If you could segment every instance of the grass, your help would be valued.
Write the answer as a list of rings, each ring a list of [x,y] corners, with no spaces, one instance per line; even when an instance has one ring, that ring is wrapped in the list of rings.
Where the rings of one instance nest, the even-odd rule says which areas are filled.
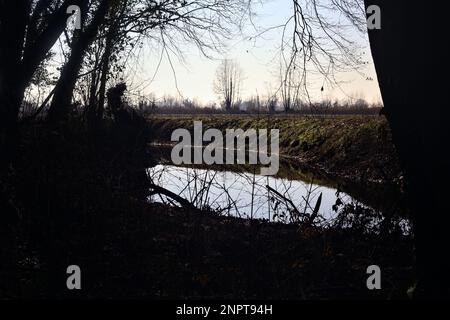
[[[188,116],[158,115],[148,119],[154,135],[154,140],[161,142],[170,142],[172,132],[179,127],[193,130],[193,121],[202,121],[204,131],[210,128],[217,128],[223,132],[227,129],[240,128],[244,130],[263,128],[280,130],[280,152],[286,157],[294,158],[308,165],[317,170],[323,171],[329,175],[363,183],[396,184],[400,178],[401,174],[387,122],[384,117],[372,116],[259,116],[254,115],[192,115]]]

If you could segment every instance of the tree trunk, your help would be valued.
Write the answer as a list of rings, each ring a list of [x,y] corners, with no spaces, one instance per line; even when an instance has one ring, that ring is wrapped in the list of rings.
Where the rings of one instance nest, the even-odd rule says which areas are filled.
[[[31,0],[20,0],[14,1],[0,0],[0,35],[3,45],[0,51],[0,160],[2,169],[13,159],[18,140],[17,124],[19,111],[24,95],[25,90],[36,70],[65,28],[67,18],[66,9],[69,4],[78,4],[82,1],[87,2],[87,0],[65,0],[46,20],[46,28],[37,35],[36,24],[49,1],[45,0],[38,1],[31,14]]]
[[[89,96],[87,102],[88,114],[92,114],[97,103],[97,90],[99,83],[99,76],[100,72],[98,70],[99,66],[99,62],[97,61],[101,58],[97,57],[94,66],[94,71],[92,72],[90,84],[89,89]]]
[[[57,124],[59,121],[64,122],[66,121],[70,111],[73,92],[79,71],[80,70],[84,55],[84,45],[79,42],[72,49],[70,58],[64,67],[56,86],[54,96],[48,113],[47,120],[52,124]]]
[[[21,64],[21,57],[24,44],[25,31],[28,15],[30,3],[25,0],[20,0],[12,5],[7,5],[5,0],[1,2],[0,11],[0,38],[5,46],[0,51],[0,159],[2,172],[14,157],[18,139],[17,123],[19,110],[24,94],[25,86],[19,72]]]
[[[447,200],[448,194],[439,182],[447,182],[450,177],[450,165],[444,149],[448,144],[449,132],[448,104],[447,89],[437,74],[449,75],[442,67],[448,65],[446,46],[449,38],[443,25],[446,19],[437,16],[437,8],[433,4],[423,5],[415,5],[409,1],[375,0],[365,0],[366,7],[376,3],[381,9],[381,30],[369,30],[370,44],[385,108],[385,113],[390,125],[394,142],[398,153],[405,179],[405,184],[414,226],[418,278],[417,297],[443,297],[449,295],[449,278],[446,274],[450,268],[448,246],[450,237],[448,231],[450,221]]]
[[[85,53],[88,48],[92,43],[97,35],[100,27],[103,23],[110,4],[109,0],[103,0],[98,7],[90,24],[84,31],[79,33],[77,38],[73,43],[71,50],[71,54],[61,73],[61,75],[55,87],[55,92],[49,111],[47,118],[50,125],[53,126],[66,121],[70,111],[72,98],[79,71],[81,67]]]
[[[99,119],[103,118],[105,100],[106,92],[106,86],[108,78],[108,75],[110,67],[110,60],[114,43],[113,42],[116,30],[115,26],[111,26],[111,30],[108,33],[105,44],[105,50],[103,58],[100,83],[99,96],[96,116],[98,120]]]

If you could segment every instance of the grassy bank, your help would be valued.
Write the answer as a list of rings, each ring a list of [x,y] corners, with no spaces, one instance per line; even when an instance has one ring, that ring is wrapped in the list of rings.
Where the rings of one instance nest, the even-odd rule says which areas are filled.
[[[289,116],[225,115],[174,116],[166,115],[160,115],[148,118],[155,141],[170,142],[172,132],[178,128],[186,128],[192,131],[194,120],[203,121],[203,129],[216,128],[223,132],[227,129],[240,128],[244,130],[261,128],[280,129],[280,151],[283,156],[293,158],[311,167],[340,178],[367,183],[397,184],[401,175],[387,122],[384,117],[372,116]]]

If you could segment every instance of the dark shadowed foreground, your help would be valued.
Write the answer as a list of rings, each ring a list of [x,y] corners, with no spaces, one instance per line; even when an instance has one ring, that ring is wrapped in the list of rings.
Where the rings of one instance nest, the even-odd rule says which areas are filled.
[[[96,128],[94,135],[75,119],[66,128],[58,132],[43,128],[41,124],[22,126],[20,152],[7,176],[2,176],[2,202],[7,222],[1,226],[0,298],[176,298],[274,298],[312,299],[407,298],[407,290],[414,282],[412,240],[395,226],[387,226],[384,232],[374,231],[365,213],[347,209],[341,214],[346,223],[330,228],[317,227],[306,224],[289,225],[219,216],[213,212],[204,212],[148,202],[149,185],[145,169],[156,164],[146,148],[148,134],[146,126],[106,121]],[[75,264],[82,269],[82,290],[75,293],[66,289],[66,267]],[[382,269],[382,291],[369,291],[366,286],[367,266],[377,263]]]

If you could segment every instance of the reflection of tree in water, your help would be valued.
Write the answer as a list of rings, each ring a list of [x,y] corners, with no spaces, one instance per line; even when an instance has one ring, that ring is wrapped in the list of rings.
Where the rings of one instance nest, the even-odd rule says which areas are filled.
[[[152,183],[164,187],[191,204],[196,208],[214,214],[253,219],[262,219],[271,221],[311,227],[349,229],[366,232],[400,232],[404,234],[409,232],[409,225],[406,220],[395,216],[385,217],[381,211],[372,209],[339,190],[332,190],[333,202],[329,212],[326,207],[326,197],[330,198],[331,191],[319,185],[314,184],[314,179],[309,182],[277,179],[240,172],[222,172],[214,170],[166,166],[160,165],[148,170],[148,175]],[[176,206],[180,199],[157,193],[149,197],[150,201],[161,202]]]

